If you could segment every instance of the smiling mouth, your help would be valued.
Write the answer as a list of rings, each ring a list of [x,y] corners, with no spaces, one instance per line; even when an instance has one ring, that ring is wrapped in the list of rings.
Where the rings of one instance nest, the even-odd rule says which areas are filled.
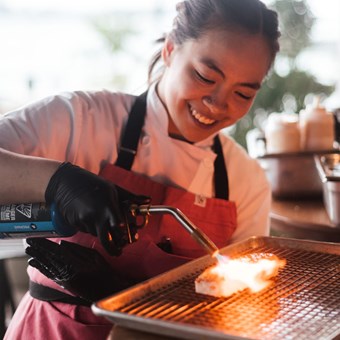
[[[190,111],[190,112],[192,116],[197,122],[206,126],[210,126],[216,123],[218,121],[209,118],[200,113],[191,107],[189,107]]]

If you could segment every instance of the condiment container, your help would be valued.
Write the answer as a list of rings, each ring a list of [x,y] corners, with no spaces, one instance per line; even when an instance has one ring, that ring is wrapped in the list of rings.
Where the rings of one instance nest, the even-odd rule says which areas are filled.
[[[315,150],[329,150],[333,148],[333,144],[335,140],[335,135],[334,118],[332,113],[327,111],[320,103],[320,98],[315,95],[312,105],[307,106],[306,109],[300,112],[300,120],[301,142],[301,148],[306,151]]]
[[[277,153],[296,152],[300,151],[301,145],[300,137],[299,118],[297,114],[272,113],[268,117],[267,123],[265,129],[266,149],[267,153]]]

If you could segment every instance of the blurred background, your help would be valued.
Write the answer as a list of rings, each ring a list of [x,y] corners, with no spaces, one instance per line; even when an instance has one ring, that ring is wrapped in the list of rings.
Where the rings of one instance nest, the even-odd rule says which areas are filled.
[[[103,0],[70,1],[66,0],[0,0],[0,36],[1,48],[0,71],[0,114],[53,93],[70,90],[84,90],[107,89],[125,91],[137,94],[145,89],[148,63],[152,55],[158,48],[154,41],[171,28],[177,0],[127,0],[123,1]],[[272,112],[299,112],[306,104],[312,94],[321,94],[329,111],[340,106],[340,2],[336,0],[264,0],[266,4],[279,12],[281,26],[281,51],[274,66],[252,108],[250,114],[229,131],[239,143],[246,147],[245,137],[247,132],[257,126]]]

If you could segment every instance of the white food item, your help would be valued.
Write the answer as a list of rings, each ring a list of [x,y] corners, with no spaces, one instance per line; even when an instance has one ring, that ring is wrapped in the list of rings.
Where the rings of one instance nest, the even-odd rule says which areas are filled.
[[[237,292],[248,288],[253,292],[257,292],[269,286],[272,282],[270,279],[278,274],[278,270],[286,265],[286,261],[278,259],[275,255],[267,253],[259,253],[257,254],[252,254],[231,260],[226,263],[220,263],[217,265],[209,268],[196,278],[195,283],[195,291],[197,293],[219,297],[227,297]]]
[[[242,281],[230,279],[224,279],[226,278],[217,274],[213,271],[214,267],[211,267],[202,273],[195,281],[195,289],[196,293],[214,296],[219,297],[226,297],[230,296],[235,293],[244,289],[247,288],[246,284]]]

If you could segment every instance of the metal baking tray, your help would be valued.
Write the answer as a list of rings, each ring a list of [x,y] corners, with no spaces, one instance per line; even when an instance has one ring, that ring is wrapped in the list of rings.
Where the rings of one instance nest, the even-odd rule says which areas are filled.
[[[316,155],[335,152],[333,150],[327,151],[307,151],[273,154],[265,154],[256,158],[259,163],[264,170],[272,188],[272,193],[275,198],[291,199],[308,198],[322,198],[323,190],[322,184],[315,165],[314,156]]]
[[[204,270],[216,262],[212,257],[206,256],[151,279],[122,292],[92,304],[93,312],[110,320],[116,325],[146,332],[185,339],[296,339],[320,340],[335,339],[340,333],[340,244],[271,237],[253,237],[222,249],[220,253],[233,257],[256,252],[269,252],[287,260],[286,266],[280,271],[273,284],[263,291],[252,294],[246,290],[225,298],[219,298],[195,293],[194,282],[197,276]]]
[[[335,226],[340,227],[340,152],[335,153],[319,155],[314,156],[317,170],[323,185],[323,198],[326,210],[328,214],[330,219]]]

